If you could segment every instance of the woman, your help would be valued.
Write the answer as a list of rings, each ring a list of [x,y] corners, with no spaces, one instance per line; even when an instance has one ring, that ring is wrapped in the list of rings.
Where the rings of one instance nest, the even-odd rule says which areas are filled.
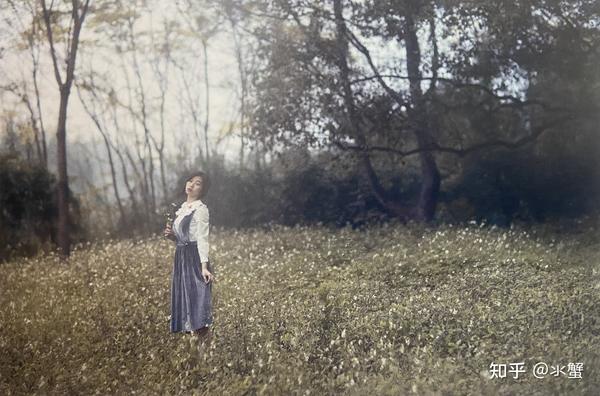
[[[210,186],[209,176],[203,172],[196,172],[188,177],[185,184],[185,192],[188,198],[175,213],[176,217],[172,226],[168,223],[164,231],[164,235],[177,243],[175,254],[171,286],[171,314],[170,331],[174,333],[178,332],[195,333],[204,339],[210,340],[210,325],[212,325],[212,285],[214,280],[213,269],[208,257],[209,249],[208,237],[209,233],[209,209],[201,200],[207,193]]]

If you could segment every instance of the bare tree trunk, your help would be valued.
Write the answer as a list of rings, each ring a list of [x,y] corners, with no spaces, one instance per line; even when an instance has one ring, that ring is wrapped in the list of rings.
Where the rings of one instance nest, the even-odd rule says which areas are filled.
[[[25,92],[22,96],[22,100],[25,104],[29,112],[31,125],[33,131],[35,147],[36,147],[37,159],[39,163],[45,167],[46,166],[40,140],[41,133],[38,127],[37,121],[37,117],[27,94]],[[26,89],[26,87],[23,88]]]
[[[118,187],[118,183],[116,173],[115,166],[112,154],[111,146],[107,133],[101,132],[104,141],[110,166],[111,178],[113,186],[113,189],[121,218],[121,224],[124,223],[126,216],[123,204],[120,195]]]
[[[186,68],[176,63],[173,65],[181,71],[181,75],[184,81],[184,87],[183,87],[185,95],[180,95],[180,99],[181,108],[188,108],[193,121],[192,125],[195,138],[200,141],[202,139],[201,132],[199,128],[201,123],[200,120],[199,112],[196,107],[197,106],[196,101],[191,92],[192,84],[193,83],[189,82],[186,76]],[[201,145],[198,145],[198,156],[201,162],[204,162],[206,158]],[[187,99],[187,103],[186,103],[183,99]],[[189,148],[186,147],[183,149],[187,150]],[[183,157],[187,158],[187,154]],[[186,166],[189,164],[185,164]]]
[[[200,144],[199,146],[200,160],[205,166],[210,167],[211,153],[211,148],[209,144],[210,106],[210,91],[208,63],[208,40],[218,32],[221,21],[210,14],[206,8],[199,2],[193,0],[189,0],[183,4],[178,2],[178,7],[188,25],[189,29],[196,32],[200,37],[200,41],[202,46],[205,98],[205,113],[203,126],[205,155]],[[192,116],[194,120],[194,130],[196,134],[200,138],[196,125],[200,125],[199,118],[195,106],[188,89],[186,89],[191,106],[190,107]],[[233,28],[235,23],[230,14],[226,13],[224,15],[229,18]],[[185,80],[185,70],[182,68],[183,75]],[[244,146],[243,137],[242,139],[242,146]],[[211,24],[207,22],[215,20]],[[228,7],[225,3],[223,6]]]
[[[141,114],[141,120],[144,133],[144,143],[148,160],[148,179],[150,196],[149,197],[150,207],[149,209],[151,213],[156,213],[156,197],[154,181],[154,162],[152,156],[152,147],[150,143],[151,138],[151,134],[148,123],[147,107],[144,87],[141,72],[137,58],[137,47],[134,34],[132,21],[130,18],[129,23],[129,36],[132,47],[133,64],[140,96]]]
[[[391,88],[383,79],[374,64],[367,48],[361,44],[357,37],[348,32],[348,34],[357,49],[364,54],[379,83],[400,106],[405,106],[408,110],[408,122],[412,125],[411,129],[416,138],[421,167],[421,185],[416,206],[412,208],[407,208],[396,202],[388,202],[387,206],[393,208],[393,212],[401,213],[400,217],[410,218],[422,221],[430,221],[434,216],[440,189],[440,176],[433,152],[429,149],[435,145],[427,121],[429,117],[425,104],[425,97],[420,88],[421,76],[419,69],[421,63],[420,50],[417,37],[416,26],[410,13],[405,17],[406,23],[406,28],[401,37],[406,42],[407,66],[411,99],[410,103],[406,102],[402,96]],[[430,24],[432,31],[432,39],[434,43],[434,58],[432,64],[434,76],[437,76],[438,61],[437,56],[437,45],[435,41],[434,20]],[[435,79],[433,79],[428,93],[433,94]]]
[[[409,115],[413,121],[415,126],[414,131],[418,144],[419,148],[433,147],[433,143],[430,131],[427,122],[427,117],[423,94],[421,88],[421,74],[419,68],[421,61],[420,51],[416,28],[412,15],[406,15],[406,30],[405,34],[406,52],[406,61],[412,102],[414,106],[408,109]],[[438,199],[441,179],[434,155],[433,151],[420,151],[419,156],[421,167],[421,184],[418,201],[415,214],[419,220],[428,222],[433,219]]]
[[[207,40],[203,38],[202,42],[204,59],[204,72],[205,94],[205,114],[204,133],[206,156],[206,163],[208,167],[210,163],[210,151],[208,137],[209,124],[210,96],[209,97],[210,92],[208,66]]]
[[[36,105],[38,114],[39,124],[39,131],[41,135],[41,140],[43,160],[44,167],[47,169],[48,167],[48,160],[47,145],[46,132],[44,124],[42,115],[41,102],[39,88],[37,78],[37,66],[35,66],[33,73],[33,79],[34,87],[36,98]]]
[[[117,104],[113,100],[111,103],[111,115],[114,127],[117,134],[116,137],[116,145],[113,145],[113,149],[117,154],[119,158],[120,162],[123,180],[131,201],[131,205],[133,213],[136,217],[139,213],[139,210],[137,200],[133,189],[129,181],[129,177],[125,160],[121,151],[119,141],[119,134],[121,130],[118,120],[117,109]],[[127,226],[128,221],[124,221],[123,226]],[[124,144],[122,147],[126,147]]]
[[[48,163],[47,146],[46,133],[42,114],[40,94],[38,82],[39,56],[39,44],[33,36],[37,34],[37,23],[35,19],[32,25],[33,33],[29,39],[30,49],[30,53],[32,60],[32,78],[36,100],[37,115],[39,122],[39,132],[41,138],[42,154],[42,162],[45,168],[48,169]]]
[[[121,223],[123,223],[126,217],[124,207],[120,196],[116,174],[115,166],[112,154],[111,142],[108,134],[104,129],[97,114],[87,105],[82,96],[79,88],[77,85],[77,91],[81,102],[85,110],[93,121],[101,135],[103,139],[109,162],[112,183],[113,185],[113,189],[120,215]],[[93,97],[97,100],[96,92],[92,92]],[[93,81],[90,85],[94,90]]]
[[[160,43],[162,57],[157,57],[152,64],[153,70],[157,78],[160,92],[160,103],[159,107],[160,125],[160,142],[157,142],[155,138],[151,135],[150,136],[155,149],[157,151],[159,159],[159,166],[162,190],[162,198],[165,203],[168,196],[165,169],[164,149],[165,145],[165,112],[166,96],[169,79],[169,66],[172,61],[170,36],[171,30],[168,23],[164,23],[164,42]],[[154,34],[151,34],[153,49],[157,48],[154,42]],[[164,72],[161,68],[161,59],[165,61]]]
[[[47,142],[45,128],[42,115],[40,95],[38,81],[40,45],[40,33],[39,29],[44,27],[40,26],[41,21],[39,17],[39,10],[36,2],[25,2],[25,6],[28,8],[32,18],[31,27],[29,31],[23,26],[27,39],[29,52],[32,63],[32,79],[36,101],[35,106],[37,110],[37,115],[28,94],[25,86],[22,98],[28,108],[32,125],[34,132],[34,137],[39,160],[43,167],[48,169]],[[19,19],[18,5],[12,0],[8,0],[8,3],[15,12],[15,14]]]
[[[125,64],[121,57],[124,73],[128,96],[128,104],[127,109],[133,117],[131,118],[132,122],[132,127],[134,131],[135,140],[134,145],[137,158],[142,172],[139,171],[135,161],[129,151],[125,146],[125,154],[131,165],[140,186],[140,195],[141,201],[145,213],[150,213],[149,191],[148,174],[146,168],[146,161],[140,151],[140,144],[137,132],[137,124],[139,117],[133,108],[133,101],[132,94],[133,90]]]
[[[70,254],[69,219],[69,194],[67,167],[66,124],[67,119],[68,101],[72,84],[73,83],[80,32],[91,0],[86,0],[82,7],[81,14],[79,0],[72,0],[72,15],[73,31],[69,39],[69,49],[66,61],[67,65],[65,78],[64,82],[61,76],[59,66],[59,61],[56,54],[52,28],[51,11],[46,5],[46,0],[40,0],[42,6],[47,38],[50,46],[50,52],[53,63],[55,76],[60,92],[60,100],[57,130],[58,200],[59,217],[58,224],[58,242],[61,259],[66,259]]]
[[[58,207],[59,211],[58,234],[58,241],[61,256],[66,257],[70,255],[69,222],[69,199],[68,195],[69,189],[68,185],[67,162],[66,131],[67,109],[68,109],[69,89],[61,88],[59,114],[57,132],[57,148],[58,170],[58,181],[57,185],[58,191]]]
[[[343,87],[343,96],[348,119],[347,124],[352,131],[355,138],[359,146],[364,149],[359,152],[360,159],[368,181],[378,202],[388,211],[402,220],[407,220],[411,215],[411,211],[409,207],[390,200],[377,175],[372,165],[367,148],[367,140],[361,128],[361,118],[356,109],[350,83],[348,61],[348,44],[346,27],[343,16],[343,6],[341,0],[334,0],[334,11],[337,31],[338,55],[338,66],[340,70],[341,80]]]
[[[240,170],[243,169],[244,164],[245,146],[245,111],[246,113],[245,105],[247,86],[247,77],[244,69],[242,48],[237,32],[234,19],[230,16],[229,20],[231,24],[234,41],[236,57],[240,79],[241,88],[240,105],[240,139],[241,143],[240,152]]]

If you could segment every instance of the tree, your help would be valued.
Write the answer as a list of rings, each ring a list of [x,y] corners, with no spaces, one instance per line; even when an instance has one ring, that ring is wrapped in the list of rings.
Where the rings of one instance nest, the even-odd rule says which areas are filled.
[[[66,142],[67,128],[67,114],[69,98],[75,75],[76,62],[81,32],[89,7],[91,0],[85,0],[81,2],[77,0],[72,0],[70,10],[70,20],[68,25],[72,27],[67,34],[66,49],[63,60],[57,52],[57,43],[55,39],[56,32],[60,30],[60,16],[64,11],[60,10],[60,4],[55,10],[53,1],[48,8],[45,0],[40,0],[43,16],[55,77],[60,93],[60,99],[56,137],[57,135],[58,197],[58,243],[61,259],[66,259],[70,254],[69,223],[68,219],[69,209],[69,186],[67,170],[67,146]],[[61,65],[66,64],[66,71]]]
[[[428,221],[434,219],[442,178],[438,162],[450,163],[449,157],[461,157],[492,148],[516,149],[529,145],[551,130],[555,130],[573,121],[576,113],[572,106],[533,95],[520,87],[527,85],[527,72],[534,73],[537,65],[528,57],[514,58],[515,47],[526,39],[523,29],[512,31],[502,29],[503,23],[514,17],[515,7],[522,16],[545,8],[545,2],[532,1],[516,6],[499,2],[413,1],[354,2],[339,0],[326,1],[267,1],[259,8],[252,2],[242,2],[238,5],[246,14],[263,20],[262,26],[254,32],[261,44],[262,69],[254,76],[255,101],[253,105],[254,137],[269,142],[303,142],[317,147],[330,145],[355,152],[373,193],[385,211],[404,220]],[[418,171],[420,182],[414,201],[405,201],[384,185],[376,170],[377,161],[382,164],[385,153],[400,176],[405,163]],[[543,34],[532,34],[529,39],[550,47],[556,42]],[[373,54],[392,47],[391,43],[398,43],[396,50],[376,59]],[[579,32],[584,36],[593,37],[589,25],[582,21]],[[594,19],[592,11],[582,19]]]
[[[40,11],[35,0],[24,1],[16,3],[14,0],[8,0],[8,3],[18,25],[23,41],[17,41],[16,46],[16,50],[25,46],[31,59],[31,83],[33,86],[33,100],[30,91],[28,78],[23,75],[23,80],[20,84],[14,83],[8,86],[7,89],[17,96],[26,107],[30,117],[30,121],[33,132],[38,160],[44,167],[48,168],[48,159],[46,131],[42,114],[41,98],[39,84],[40,59],[41,45],[43,38],[43,32],[42,19],[40,16]],[[30,23],[29,26],[25,26],[24,21],[29,19]]]

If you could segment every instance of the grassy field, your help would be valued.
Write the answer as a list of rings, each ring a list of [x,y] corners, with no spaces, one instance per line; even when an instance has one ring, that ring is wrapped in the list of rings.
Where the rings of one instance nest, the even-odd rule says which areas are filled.
[[[77,247],[67,266],[51,255],[0,265],[0,394],[270,394],[346,394],[350,395],[447,394],[501,395],[600,394],[600,241],[597,221],[569,224],[503,229],[477,225],[436,227],[389,225],[359,230],[318,227],[284,227],[240,232],[215,229],[211,235],[211,255],[215,265],[213,342],[205,354],[199,354],[193,336],[169,333],[170,280],[174,243],[158,237],[140,241],[115,241]],[[506,378],[490,378],[490,364],[524,363],[525,372],[516,377],[509,371]],[[537,362],[565,366],[557,377],[548,372],[544,378],[534,378],[533,367]],[[583,362],[582,379],[569,378],[568,363]]]

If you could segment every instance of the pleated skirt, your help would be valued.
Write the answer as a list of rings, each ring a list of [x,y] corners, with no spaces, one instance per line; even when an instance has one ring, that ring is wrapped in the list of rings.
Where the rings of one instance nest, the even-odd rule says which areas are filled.
[[[197,330],[212,325],[213,320],[212,313],[212,289],[213,281],[206,283],[202,276],[200,259],[195,241],[185,243],[178,242],[176,247],[171,286],[171,314],[170,329],[171,333]],[[214,274],[210,260],[207,269]]]

